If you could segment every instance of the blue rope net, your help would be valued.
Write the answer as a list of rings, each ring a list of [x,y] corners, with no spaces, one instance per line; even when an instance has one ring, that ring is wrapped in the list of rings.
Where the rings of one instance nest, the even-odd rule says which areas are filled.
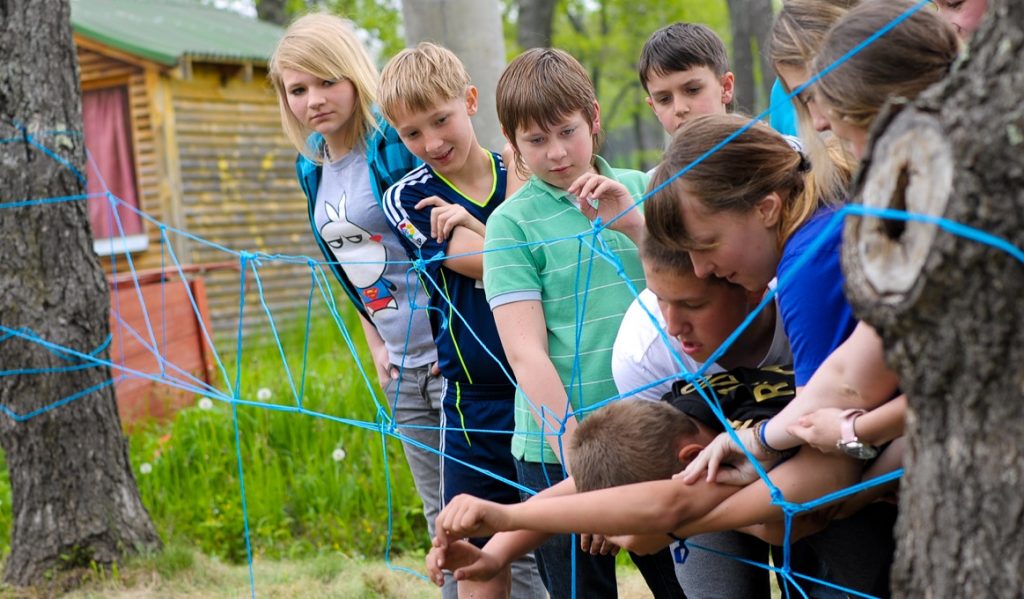
[[[84,398],[103,387],[134,377],[221,402],[231,407],[241,503],[251,595],[256,596],[253,554],[238,417],[239,408],[271,410],[318,418],[378,434],[387,472],[387,442],[393,439],[434,453],[438,451],[410,437],[392,419],[395,400],[380,396],[378,387],[360,357],[324,268],[330,264],[305,256],[275,255],[231,249],[163,223],[129,205],[108,190],[98,193],[38,199],[12,199],[0,202],[0,209],[23,208],[100,198],[109,203],[111,214],[123,238],[120,210],[132,211],[160,232],[163,268],[186,282],[185,272],[169,238],[179,236],[220,252],[239,264],[239,318],[233,348],[219,349],[200,315],[197,301],[187,284],[183,287],[219,374],[218,384],[211,384],[175,364],[158,338],[151,320],[152,306],[143,310],[144,327],[138,331],[120,316],[118,293],[112,294],[113,314],[119,325],[116,330],[138,342],[157,363],[156,371],[142,371],[124,366],[124,359],[102,359],[98,355],[111,344],[110,336],[100,347],[83,349],[59,346],[24,328],[13,328],[0,321],[0,344],[17,338],[41,346],[68,364],[49,369],[11,368],[0,371],[0,376],[36,376],[104,366],[112,370],[114,378],[22,414],[0,404],[2,415],[20,423]],[[575,413],[569,404],[557,415],[532,405],[545,422],[557,424],[537,438],[545,444],[544,436],[557,435],[560,441],[567,420],[669,380],[699,381],[707,368],[720,358],[765,307],[774,301],[775,294],[790,285],[810,256],[848,215],[921,222],[933,225],[951,234],[996,248],[1024,264],[1024,251],[1004,239],[941,217],[848,204],[834,214],[821,237],[746,319],[696,372],[687,371],[679,354],[672,350],[679,371],[673,376],[654,381],[624,394],[610,397]],[[304,406],[309,334],[315,299],[321,300],[347,351],[357,365],[368,400],[373,403],[375,421],[352,420]],[[289,403],[273,403],[252,398],[241,388],[247,337],[243,320],[248,281],[252,282],[290,394]],[[289,363],[274,314],[265,297],[262,273],[272,265],[298,265],[309,269],[309,285],[305,324],[306,341],[300,365]],[[807,598],[799,581],[816,583],[864,598],[868,595],[793,571],[789,563],[790,533],[793,516],[901,477],[902,469],[801,504],[788,501],[755,459],[750,460],[770,491],[772,502],[783,510],[787,532],[782,566],[732,558],[776,573],[790,583],[784,591],[788,598],[790,586]],[[599,259],[612,265],[637,297],[639,290],[633,287],[615,253],[608,249],[602,234],[621,214],[604,223],[597,219],[590,232],[546,241],[544,243],[578,243],[577,313],[581,315],[589,298],[590,264]],[[850,51],[847,55],[789,94],[786,102],[927,4],[921,0],[910,9]],[[72,166],[46,145],[46,136],[76,134],[55,130],[33,137],[19,123],[12,123],[20,135],[1,139],[0,143],[28,143],[31,147],[74,170]],[[744,127],[635,202],[635,207],[771,113],[771,106]],[[694,385],[727,432],[739,443],[709,385]],[[390,476],[386,474],[388,539],[384,557],[392,567],[424,578],[420,573],[391,564],[390,553],[393,508]],[[133,282],[129,291],[145,306],[132,255],[126,251],[115,256],[126,263]],[[416,277],[426,269],[426,260],[405,261],[408,278],[431,282],[430,277]],[[474,464],[460,463],[532,495],[529,489]],[[670,349],[668,337],[650,312],[646,313]],[[578,351],[570,381],[581,381]],[[454,305],[449,316],[469,325]],[[415,295],[411,298],[414,309],[429,310]],[[233,353],[235,370],[230,374],[225,357]],[[469,429],[473,432],[508,434],[508,431]],[[693,548],[719,553],[692,543]],[[431,260],[442,260],[452,257],[439,255]]]

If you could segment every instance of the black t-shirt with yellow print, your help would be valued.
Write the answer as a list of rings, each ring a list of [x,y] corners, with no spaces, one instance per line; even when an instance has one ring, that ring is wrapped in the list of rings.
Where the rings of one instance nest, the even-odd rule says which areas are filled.
[[[674,383],[671,391],[663,396],[662,401],[666,401],[683,412],[718,432],[725,430],[698,389],[697,384],[703,388],[705,394],[713,401],[717,398],[723,414],[735,429],[742,429],[775,415],[793,399],[796,389],[792,364],[752,368],[740,367],[708,376],[693,382],[681,380]]]

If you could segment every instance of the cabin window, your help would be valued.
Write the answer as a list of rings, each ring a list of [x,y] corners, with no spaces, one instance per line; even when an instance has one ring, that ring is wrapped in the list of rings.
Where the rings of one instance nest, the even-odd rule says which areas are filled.
[[[88,209],[96,253],[101,256],[143,250],[148,244],[140,216],[136,211],[139,207],[127,90],[127,86],[118,86],[82,92],[82,99],[85,145],[91,157],[86,164],[87,191],[90,195]],[[121,202],[111,202],[106,195],[107,190]]]

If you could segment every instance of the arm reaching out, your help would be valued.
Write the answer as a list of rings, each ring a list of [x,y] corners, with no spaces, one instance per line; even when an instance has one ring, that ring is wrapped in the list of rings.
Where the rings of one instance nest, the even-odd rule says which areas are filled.
[[[559,460],[563,460],[562,447],[568,445],[577,425],[575,415],[567,414],[568,400],[565,389],[557,371],[549,356],[548,348],[546,322],[541,302],[536,300],[523,300],[502,305],[493,309],[495,322],[503,348],[523,392],[532,404],[530,412],[545,434],[545,438]],[[560,441],[558,434],[564,420],[565,429]]]

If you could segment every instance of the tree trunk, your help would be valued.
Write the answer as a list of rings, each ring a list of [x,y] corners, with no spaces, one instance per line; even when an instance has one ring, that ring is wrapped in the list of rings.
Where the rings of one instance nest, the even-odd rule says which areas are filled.
[[[895,597],[1019,597],[1024,584],[1024,537],[1020,530],[1024,505],[1024,264],[1005,252],[920,222],[883,221],[868,217],[849,220],[845,229],[844,257],[849,295],[859,316],[877,328],[885,343],[887,363],[899,374],[908,399],[906,472],[901,487],[897,555],[893,575]],[[855,185],[857,198],[865,204],[939,216],[1000,236],[1019,249],[1024,247],[1024,116],[1020,99],[1024,84],[1024,4],[1019,0],[994,0],[988,9],[993,13],[975,37],[968,56],[944,81],[901,110],[891,108],[875,125],[871,152]]]
[[[474,119],[474,126],[479,142],[487,149],[501,151],[505,144],[497,118],[495,103],[497,81],[505,65],[505,50],[500,8],[498,0],[403,0],[402,9],[407,45],[412,46],[422,41],[431,41],[449,48],[462,60],[474,84],[479,90],[479,109]]]
[[[757,112],[759,107],[767,107],[771,86],[774,80],[770,75],[773,71],[768,59],[765,49],[773,18],[771,0],[727,0],[731,31],[733,52],[731,64],[735,79],[734,105],[737,111],[753,114]]]
[[[287,8],[287,0],[258,0],[256,4],[257,17],[261,20],[273,23],[282,26],[287,26],[290,20]]]
[[[3,578],[14,586],[40,582],[47,571],[114,562],[125,552],[159,545],[159,539],[139,498],[117,412],[108,368],[95,366],[66,354],[60,355],[19,336],[7,337],[12,331],[29,331],[47,342],[85,354],[107,360],[109,299],[105,279],[93,251],[85,200],[8,209],[3,203],[83,194],[84,182],[64,161],[83,173],[82,126],[77,62],[69,21],[69,6],[67,0],[0,0],[0,138],[19,140],[0,146],[0,315],[0,366],[5,370],[39,369],[50,372],[0,377],[0,405],[21,416],[99,386],[67,404],[23,421],[0,414],[0,438],[11,477],[13,519],[11,549]],[[45,145],[55,156],[46,154],[33,144]]]
[[[558,0],[518,0],[517,35],[517,41],[521,50],[539,47],[543,48],[552,46],[554,11]]]

